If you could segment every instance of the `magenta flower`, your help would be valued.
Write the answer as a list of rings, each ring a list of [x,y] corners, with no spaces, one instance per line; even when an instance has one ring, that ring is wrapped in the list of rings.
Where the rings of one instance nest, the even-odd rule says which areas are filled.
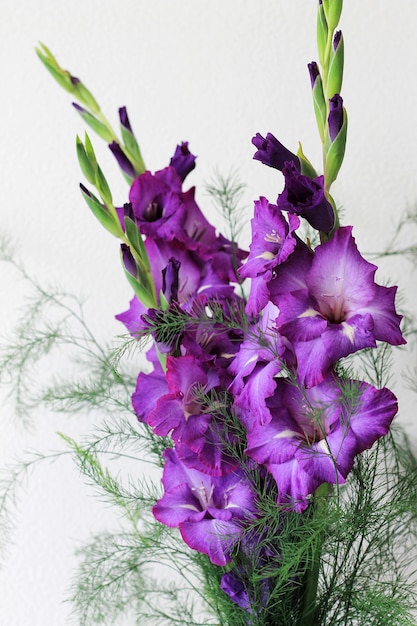
[[[320,383],[333,364],[341,358],[364,348],[375,347],[377,339],[397,346],[406,343],[399,328],[401,317],[396,313],[394,303],[396,287],[386,288],[375,283],[374,276],[377,267],[367,262],[359,253],[351,233],[351,226],[338,229],[330,240],[316,248],[315,254],[311,256],[309,269],[298,273],[294,262],[293,273],[287,272],[285,266],[282,274],[278,273],[276,280],[278,293],[271,286],[271,299],[280,309],[277,325],[280,333],[291,341],[298,361],[298,375],[303,384],[309,387]]]
[[[397,411],[397,400],[389,389],[377,389],[364,382],[339,379],[331,375],[319,385],[310,389],[298,387],[283,379],[278,380],[276,394],[269,402],[272,418],[269,423],[255,428],[248,434],[247,454],[259,463],[265,464],[277,483],[279,495],[278,503],[287,504],[296,511],[303,511],[308,505],[308,498],[322,482],[342,484],[353,466],[355,456],[372,446],[376,440],[386,434]]]
[[[243,473],[239,471],[229,473],[224,476],[213,477],[193,469],[187,468],[179,459],[174,449],[167,449],[164,454],[166,461],[162,480],[165,492],[163,496],[153,508],[154,517],[162,523],[170,527],[179,527],[183,539],[187,545],[193,549],[208,555],[213,564],[222,566],[231,560],[231,552],[241,536],[244,522],[255,515],[254,494]]]
[[[306,219],[312,227],[320,231],[328,232],[334,227],[334,212],[332,206],[325,196],[324,189],[324,176],[319,176],[313,179],[300,173],[299,169],[295,166],[293,162],[286,162],[282,169],[285,179],[285,186],[284,191],[277,197],[277,205],[279,209],[298,215]]]

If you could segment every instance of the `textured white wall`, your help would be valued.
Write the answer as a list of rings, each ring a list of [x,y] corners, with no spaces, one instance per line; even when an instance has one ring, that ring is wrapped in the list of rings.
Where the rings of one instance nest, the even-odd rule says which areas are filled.
[[[178,141],[189,140],[191,149],[198,155],[198,167],[188,180],[200,186],[199,201],[204,208],[205,197],[201,186],[217,168],[224,172],[235,169],[248,184],[245,196],[249,221],[251,202],[261,194],[275,200],[282,181],[273,171],[253,161],[251,139],[254,133],[271,131],[293,150],[301,139],[306,153],[319,165],[320,154],[311,103],[307,63],[315,58],[315,0],[70,0],[0,0],[0,75],[1,227],[12,236],[27,267],[41,279],[52,279],[72,291],[88,296],[87,314],[96,331],[105,338],[121,332],[112,315],[124,309],[131,295],[119,268],[117,243],[93,219],[80,196],[77,183],[80,179],[74,148],[74,136],[85,128],[69,105],[70,99],[48,76],[32,50],[39,39],[50,47],[62,64],[84,80],[116,125],[118,106],[127,105],[149,169],[163,168]],[[345,39],[346,65],[343,95],[350,119],[346,161],[333,191],[337,202],[345,208],[344,223],[352,223],[361,251],[380,250],[389,239],[400,213],[417,202],[416,149],[417,56],[416,52],[417,10],[415,0],[352,0],[346,2],[341,24]],[[71,607],[62,603],[76,561],[72,550],[92,533],[117,523],[112,513],[91,498],[68,461],[38,469],[28,480],[18,508],[16,539],[0,576],[0,623],[9,626],[53,626],[64,623]],[[2,412],[1,465],[30,448],[46,451],[61,446],[55,432],[61,430],[75,436],[89,429],[88,418],[70,420],[41,414],[31,433],[15,423],[5,406]],[[2,265],[0,311],[3,336],[10,330],[17,306],[23,303],[24,289]],[[405,263],[386,263],[380,278],[399,282],[409,307],[415,304],[416,280]],[[127,198],[125,185],[104,145],[99,153],[119,204]],[[395,388],[403,405],[402,417],[410,433],[417,433],[412,410],[413,398],[406,391],[399,375]],[[416,357],[406,351],[398,359],[398,374]]]

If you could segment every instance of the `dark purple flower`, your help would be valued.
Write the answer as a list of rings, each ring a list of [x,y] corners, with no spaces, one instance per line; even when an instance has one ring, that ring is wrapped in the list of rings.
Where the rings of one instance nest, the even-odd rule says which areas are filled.
[[[164,454],[166,461],[163,475],[164,495],[153,508],[154,517],[162,523],[170,527],[179,527],[183,539],[188,546],[207,555],[215,565],[223,566],[231,560],[231,552],[241,536],[243,522],[255,516],[254,494],[243,473],[239,471],[231,472],[224,476],[214,477],[187,467],[179,460],[175,450],[167,449]]]
[[[186,177],[195,167],[196,156],[189,151],[188,146],[188,142],[183,142],[177,146],[175,152],[173,156],[170,161],[170,166],[174,167],[182,181],[184,181]]]
[[[136,220],[141,233],[153,238],[157,237],[166,241],[178,240],[183,242],[186,237],[183,225],[185,218],[185,209],[181,197],[181,180],[174,168],[169,167],[154,174],[147,171],[135,179],[130,190],[129,197]]]
[[[294,510],[303,511],[308,505],[308,498],[322,482],[342,484],[353,466],[355,456],[372,446],[376,440],[386,434],[397,411],[397,399],[388,389],[377,389],[364,382],[339,379],[332,374],[320,384],[310,389],[301,388],[281,378],[277,384],[277,393],[270,403],[272,419],[269,423],[255,428],[248,435],[247,454],[259,463],[264,463],[274,477],[278,487],[278,503],[289,504]]]
[[[329,135],[332,142],[335,140],[341,129],[343,125],[344,120],[343,99],[339,94],[336,94],[329,100],[330,108],[328,119]]]
[[[308,387],[318,384],[336,361],[363,348],[375,347],[377,339],[397,346],[405,342],[399,327],[401,316],[397,315],[394,303],[396,287],[389,288],[375,284],[374,277],[377,267],[367,262],[360,254],[351,233],[352,227],[338,228],[331,239],[317,247],[314,255],[308,258],[309,268],[303,266],[301,274],[294,265],[295,277],[280,266],[276,282],[280,292],[274,293],[274,285],[271,285],[271,299],[280,309],[277,325],[280,333],[289,339],[297,356],[299,377]]]
[[[324,187],[324,177],[320,176],[312,179],[301,174],[293,162],[286,162],[282,170],[285,178],[285,186],[284,191],[277,197],[277,205],[279,209],[298,215],[306,219],[312,227],[320,231],[328,232],[334,227],[334,212],[332,206],[325,196]]]
[[[282,171],[286,161],[292,161],[296,169],[300,172],[301,170],[301,165],[298,157],[281,144],[271,133],[267,133],[265,138],[258,132],[255,137],[252,138],[252,142],[257,149],[253,157],[254,159],[259,161],[268,166]]]

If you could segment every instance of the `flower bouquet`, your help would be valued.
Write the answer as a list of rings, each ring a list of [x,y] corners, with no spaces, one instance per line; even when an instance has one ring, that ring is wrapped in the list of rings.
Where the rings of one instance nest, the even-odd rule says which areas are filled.
[[[279,172],[276,199],[260,198],[254,202],[249,253],[238,247],[240,182],[221,176],[208,190],[229,225],[227,236],[217,231],[201,211],[185,181],[197,162],[186,141],[179,144],[169,162],[153,173],[147,170],[125,107],[119,108],[120,136],[112,129],[92,94],[79,79],[62,69],[46,46],[40,45],[38,55],[53,77],[75,98],[74,107],[89,127],[108,144],[130,188],[124,207],[117,207],[88,135],[76,141],[77,155],[86,183],[80,184],[83,198],[98,221],[120,241],[120,259],[134,295],[127,310],[116,316],[131,335],[100,371],[103,404],[109,404],[119,427],[85,446],[67,438],[83,472],[121,507],[130,526],[124,535],[99,538],[88,548],[75,595],[81,624],[112,623],[117,612],[134,602],[138,623],[250,625],[412,625],[416,596],[407,566],[417,531],[416,463],[405,438],[392,425],[398,409],[396,396],[386,386],[386,363],[393,347],[406,344],[395,305],[396,287],[380,285],[375,279],[376,268],[357,249],[352,225],[343,225],[330,190],[341,169],[346,144],[347,116],[341,95],[345,44],[339,26],[343,0],[320,0],[317,9],[318,60],[309,64],[314,109],[324,161],[319,172],[301,149],[290,151],[270,132],[252,137],[255,160]],[[111,438],[162,469],[162,481],[126,487],[101,464],[100,455]],[[149,367],[137,375],[134,388],[122,365],[126,352],[144,346]],[[151,582],[143,573],[151,560],[166,564],[177,572],[174,585]],[[137,420],[123,420],[128,393]],[[84,392],[83,402],[97,405],[98,395]]]

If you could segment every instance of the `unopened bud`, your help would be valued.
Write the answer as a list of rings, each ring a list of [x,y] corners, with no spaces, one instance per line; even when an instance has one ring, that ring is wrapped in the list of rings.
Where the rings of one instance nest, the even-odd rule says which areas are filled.
[[[334,36],[332,50],[331,50],[327,84],[327,98],[330,98],[336,94],[340,94],[341,90],[343,78],[344,60],[344,39],[341,31],[337,31]]]

